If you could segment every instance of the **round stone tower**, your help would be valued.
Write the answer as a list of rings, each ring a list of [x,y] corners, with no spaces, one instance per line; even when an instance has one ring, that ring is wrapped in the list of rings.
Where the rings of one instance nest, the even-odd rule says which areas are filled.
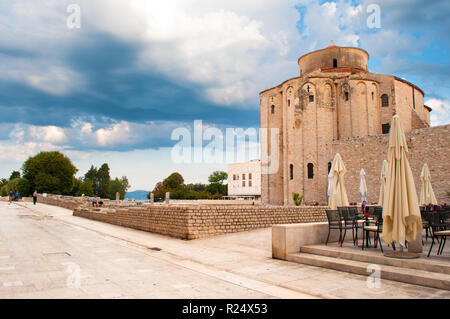
[[[315,70],[320,70],[323,72],[355,72],[368,71],[368,65],[369,55],[366,51],[359,48],[351,47],[337,47],[332,42],[329,47],[319,50],[311,52],[299,58],[298,63],[300,70],[300,76],[303,76]]]

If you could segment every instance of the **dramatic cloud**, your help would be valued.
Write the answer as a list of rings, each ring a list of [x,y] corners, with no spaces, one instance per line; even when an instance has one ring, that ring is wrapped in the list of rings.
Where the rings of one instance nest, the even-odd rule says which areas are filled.
[[[175,127],[192,127],[193,120],[203,120],[205,127],[259,127],[259,92],[298,75],[297,58],[307,52],[328,46],[332,40],[337,45],[362,47],[371,54],[369,67],[372,72],[397,75],[415,83],[425,91],[428,105],[433,108],[432,125],[448,123],[448,110],[450,74],[449,55],[450,5],[448,1],[402,0],[377,1],[382,15],[381,28],[370,29],[367,24],[369,0],[352,1],[296,0],[230,0],[226,1],[192,0],[155,1],[141,0],[79,0],[75,2],[81,8],[81,29],[67,28],[68,6],[74,2],[70,0],[5,0],[0,2],[0,151],[0,163],[19,162],[42,150],[61,150],[86,165],[95,159],[120,158],[116,165],[126,166],[127,154],[170,148],[175,143],[169,139]],[[12,165],[2,165],[4,170],[10,170]]]
[[[430,118],[432,126],[436,126],[440,125],[449,124],[450,122],[450,101],[448,100],[443,101],[445,100],[433,99],[435,98],[428,100],[425,101],[425,104],[432,108],[433,112],[431,113]]]

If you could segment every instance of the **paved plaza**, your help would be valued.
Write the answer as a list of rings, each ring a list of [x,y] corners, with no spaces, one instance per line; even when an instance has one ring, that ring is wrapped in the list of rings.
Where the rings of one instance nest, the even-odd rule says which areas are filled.
[[[11,203],[0,202],[0,298],[212,298],[310,298],[450,298],[448,291],[383,280],[380,288],[369,288],[367,277],[279,260],[271,259],[271,229],[269,228],[190,241],[186,241],[94,221],[72,216],[72,212],[62,208],[40,204],[34,206],[30,203]]]

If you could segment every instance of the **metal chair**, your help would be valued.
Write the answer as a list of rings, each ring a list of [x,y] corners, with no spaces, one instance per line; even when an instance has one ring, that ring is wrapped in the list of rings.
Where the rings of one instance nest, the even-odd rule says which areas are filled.
[[[341,234],[343,229],[344,233],[340,242],[340,244],[341,248],[345,239],[347,229],[348,230],[352,230],[352,235],[353,241],[354,243],[355,233],[354,235],[355,223],[356,215],[351,214],[348,209],[348,207],[338,207],[338,212],[340,216],[341,221]]]
[[[381,241],[380,234],[382,231],[383,224],[382,213],[382,207],[376,206],[375,205],[373,212],[373,218],[374,218],[372,222],[368,224],[364,223],[363,226],[363,241],[362,250],[364,250],[364,243],[366,235],[366,232],[374,232],[374,243],[376,249],[379,242],[381,250],[383,253],[383,249]]]
[[[332,229],[337,229],[340,231],[339,238],[339,243],[341,240],[342,232],[341,225],[342,223],[339,212],[336,210],[326,210],[326,211],[329,227],[327,239],[325,245],[327,245],[329,239],[330,233]]]
[[[437,250],[437,255],[441,255],[443,251],[446,241],[447,236],[450,236],[450,230],[446,228],[448,227],[446,223],[442,221],[445,219],[445,215],[441,213],[435,213],[431,213],[430,220],[432,236],[432,243],[429,251],[427,257],[429,257],[431,253],[434,243],[435,238],[439,243],[438,252]]]

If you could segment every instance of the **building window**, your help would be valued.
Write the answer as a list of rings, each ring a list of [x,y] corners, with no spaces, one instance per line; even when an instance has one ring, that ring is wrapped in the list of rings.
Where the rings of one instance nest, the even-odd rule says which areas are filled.
[[[275,105],[272,105],[271,108],[271,113],[274,114],[275,112]]]
[[[249,180],[253,179],[252,178],[252,173],[249,173]]]
[[[290,105],[290,99],[288,99],[287,104],[288,102],[288,108]]]
[[[314,102],[314,95],[309,95],[309,102]]]
[[[313,179],[314,177],[314,165],[312,163],[308,163],[307,167],[308,173],[308,179]]]
[[[290,179],[293,180],[294,178],[294,165],[292,164],[290,164]]]
[[[245,174],[242,174],[242,180],[245,180]]]
[[[385,123],[387,124],[382,124],[382,134],[389,134],[390,130],[390,123]]]
[[[333,59],[333,68],[337,68],[338,66],[337,59]]]
[[[236,176],[237,175],[233,174],[233,180],[236,180]]]
[[[330,162],[328,162],[328,174],[330,172],[332,167],[332,163]]]
[[[249,187],[252,187],[252,181],[249,181]]]
[[[383,94],[381,97],[382,103],[382,107],[388,107],[389,105],[389,98],[387,94]]]
[[[345,92],[345,100],[348,101],[349,99],[349,93],[347,92]]]
[[[372,97],[372,100],[374,100],[374,92],[371,93]]]
[[[242,182],[242,187],[245,187],[245,181]]]

